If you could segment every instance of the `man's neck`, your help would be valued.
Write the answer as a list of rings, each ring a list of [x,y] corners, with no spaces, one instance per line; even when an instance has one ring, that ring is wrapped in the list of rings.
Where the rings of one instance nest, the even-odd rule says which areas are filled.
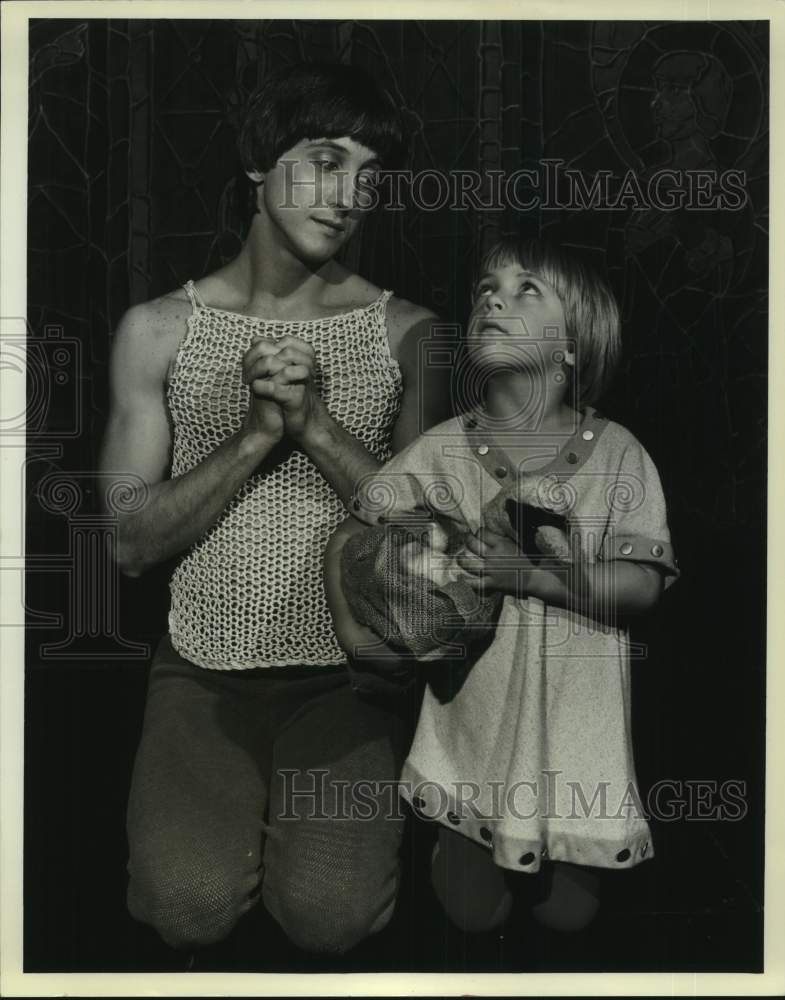
[[[257,214],[245,243],[239,255],[228,267],[226,276],[251,311],[274,312],[277,307],[296,303],[301,307],[318,304],[324,296],[325,285],[337,283],[345,277],[345,270],[332,259],[320,265],[310,265],[302,261],[273,234],[269,221]]]

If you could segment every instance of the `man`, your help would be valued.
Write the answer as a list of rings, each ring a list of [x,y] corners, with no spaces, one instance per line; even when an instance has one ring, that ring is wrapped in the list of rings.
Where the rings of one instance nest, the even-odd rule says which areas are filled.
[[[183,552],[171,583],[170,633],[158,648],[151,671],[143,734],[136,761],[129,805],[129,909],[173,946],[191,948],[221,940],[260,897],[295,944],[312,951],[342,953],[389,921],[396,896],[401,825],[382,786],[395,780],[407,748],[407,726],[393,705],[354,693],[330,620],[322,580],[322,556],[329,536],[345,514],[359,480],[446,412],[447,394],[438,374],[420,371],[420,344],[430,333],[433,313],[384,292],[336,262],[336,254],[354,232],[378,170],[401,164],[405,146],[395,108],[373,80],[349,66],[300,65],[271,77],[250,101],[239,144],[245,171],[255,190],[251,228],[238,258],[196,283],[128,311],[117,330],[112,357],[112,401],[101,466],[119,479],[131,473],[143,482],[138,509],[120,520],[116,562],[130,576]],[[361,783],[371,791],[371,814],[344,819],[340,790]]]

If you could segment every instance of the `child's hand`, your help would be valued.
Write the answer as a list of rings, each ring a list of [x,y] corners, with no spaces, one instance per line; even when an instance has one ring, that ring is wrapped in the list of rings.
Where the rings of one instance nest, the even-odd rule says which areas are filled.
[[[448,540],[446,532],[438,524],[428,523],[419,533],[419,539],[406,542],[401,548],[402,568],[405,573],[417,577],[424,578],[440,587],[456,576],[453,567],[454,560],[446,555]]]
[[[466,573],[466,581],[472,586],[478,589],[494,590],[517,597],[525,597],[529,591],[529,579],[534,566],[527,556],[520,551],[516,543],[506,536],[481,529],[477,534],[467,535],[464,551],[458,555],[457,562]]]
[[[406,575],[417,577],[426,577],[429,566],[429,557],[427,548],[423,543],[412,540],[402,545],[400,550],[401,568]]]

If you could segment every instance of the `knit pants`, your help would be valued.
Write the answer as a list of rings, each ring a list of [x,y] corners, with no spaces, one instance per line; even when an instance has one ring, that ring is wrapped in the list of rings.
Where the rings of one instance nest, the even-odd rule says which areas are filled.
[[[158,647],[151,670],[142,738],[134,767],[128,812],[129,864],[128,908],[135,918],[154,927],[165,941],[174,947],[195,947],[220,941],[260,898],[293,942],[309,952],[341,953],[384,926],[392,912],[399,876],[398,850],[404,822],[397,799],[396,783],[411,735],[403,714],[387,704],[360,697],[353,691],[345,668],[333,667],[217,671],[200,668],[178,656],[167,636]]]

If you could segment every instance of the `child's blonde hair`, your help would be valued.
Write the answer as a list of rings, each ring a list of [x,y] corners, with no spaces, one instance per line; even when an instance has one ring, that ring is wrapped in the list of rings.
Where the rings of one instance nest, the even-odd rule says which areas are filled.
[[[614,296],[604,278],[573,251],[545,240],[508,237],[495,244],[485,255],[480,265],[480,274],[509,263],[515,263],[545,280],[556,290],[564,309],[567,336],[576,342],[576,359],[573,374],[575,396],[579,407],[595,403],[607,389],[614,375],[621,353],[620,323],[618,307]]]

